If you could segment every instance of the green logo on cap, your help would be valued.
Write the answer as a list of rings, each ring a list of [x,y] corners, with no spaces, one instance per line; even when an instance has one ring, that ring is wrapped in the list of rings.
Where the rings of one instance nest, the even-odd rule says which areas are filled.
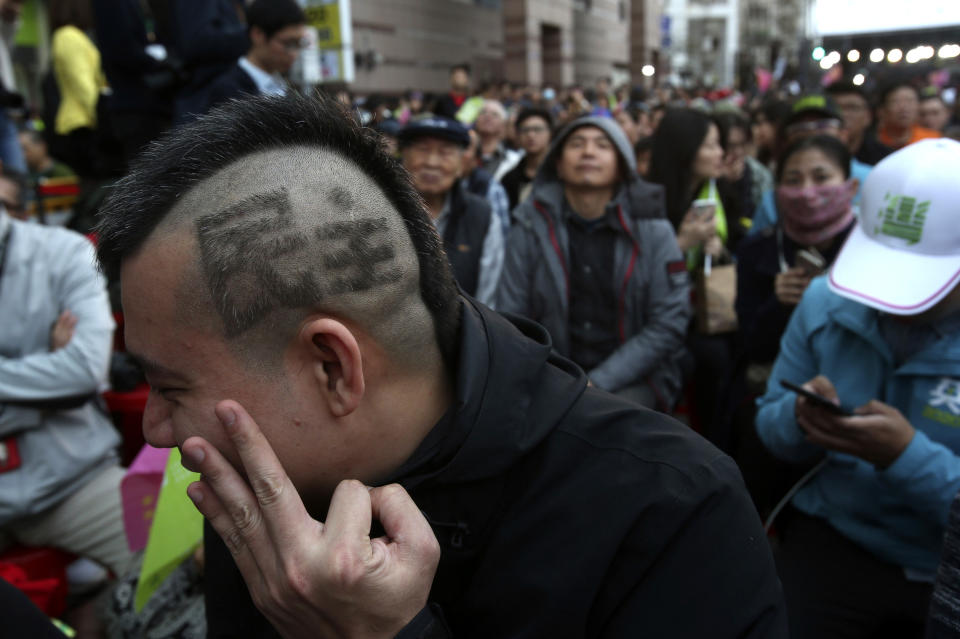
[[[892,196],[888,193],[885,197],[886,206],[880,210],[879,214],[882,219],[881,233],[890,237],[898,238],[906,241],[911,245],[918,243],[921,239],[927,212],[930,206],[930,201],[917,202],[916,198],[903,195]]]
[[[798,100],[794,105],[792,111],[795,114],[808,109],[825,109],[828,107],[827,102],[825,97],[821,95],[809,95]]]

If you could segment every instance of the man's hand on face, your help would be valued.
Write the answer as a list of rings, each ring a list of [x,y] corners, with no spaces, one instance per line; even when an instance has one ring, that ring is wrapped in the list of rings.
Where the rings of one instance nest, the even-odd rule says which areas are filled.
[[[187,491],[196,505],[226,543],[249,588],[254,603],[283,637],[394,637],[425,606],[440,557],[440,547],[428,523],[404,489],[396,484],[370,489],[354,480],[341,481],[331,499],[325,523],[311,519],[292,483],[256,423],[237,402],[225,401],[218,403],[216,413],[237,452],[248,480],[244,480],[217,449],[200,437],[189,438],[182,446],[185,463],[203,477]],[[373,518],[382,523],[386,536],[371,540],[369,535]]]
[[[853,455],[884,469],[894,462],[907,447],[915,434],[915,429],[897,409],[876,400],[856,409],[856,415],[849,417],[839,416],[798,395],[795,408],[797,422],[809,442],[837,452]],[[831,400],[839,400],[836,391],[830,380],[819,375],[802,386]]]

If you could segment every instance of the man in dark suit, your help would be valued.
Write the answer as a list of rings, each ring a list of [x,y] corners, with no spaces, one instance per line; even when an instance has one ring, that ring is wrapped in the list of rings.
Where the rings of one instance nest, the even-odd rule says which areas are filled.
[[[248,31],[251,45],[249,51],[215,81],[210,91],[207,110],[220,102],[245,95],[272,94],[284,95],[288,87],[282,76],[289,71],[299,54],[304,36],[306,19],[302,9],[294,0],[255,0],[247,10]]]

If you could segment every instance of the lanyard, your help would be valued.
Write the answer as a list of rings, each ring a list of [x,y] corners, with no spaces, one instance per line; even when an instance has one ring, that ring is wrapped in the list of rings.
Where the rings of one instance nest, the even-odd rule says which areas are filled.
[[[778,224],[776,227],[776,234],[780,271],[781,273],[786,272],[790,268],[785,258],[782,227]]]

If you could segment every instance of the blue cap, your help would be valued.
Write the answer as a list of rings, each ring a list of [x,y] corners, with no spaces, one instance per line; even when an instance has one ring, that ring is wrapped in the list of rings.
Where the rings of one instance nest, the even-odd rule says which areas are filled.
[[[393,118],[389,118],[383,120],[377,124],[375,128],[379,133],[393,137],[397,136],[401,130],[403,125],[397,120]]]
[[[403,146],[416,139],[427,137],[445,139],[465,148],[469,146],[470,140],[467,128],[458,121],[450,118],[438,116],[432,116],[409,122],[400,132],[398,136],[399,143]]]

